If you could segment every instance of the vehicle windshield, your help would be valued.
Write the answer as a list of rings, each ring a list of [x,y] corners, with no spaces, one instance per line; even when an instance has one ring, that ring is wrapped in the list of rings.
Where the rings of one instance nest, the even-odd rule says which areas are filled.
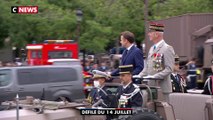
[[[70,51],[51,51],[49,52],[48,53],[48,58],[51,59],[59,59],[68,58],[72,58],[72,52]]]
[[[11,71],[9,70],[0,70],[0,88],[1,86],[5,86],[9,85],[9,84],[11,81]]]

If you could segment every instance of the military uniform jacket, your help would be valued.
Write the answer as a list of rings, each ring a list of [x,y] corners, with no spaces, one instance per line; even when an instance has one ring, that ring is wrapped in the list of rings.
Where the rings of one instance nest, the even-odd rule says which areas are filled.
[[[108,94],[110,94],[110,90],[109,92],[105,86],[102,88],[101,89],[103,90],[98,90],[97,88],[93,88],[89,94],[88,97],[89,102],[92,104],[96,103],[99,99],[103,99],[104,103],[108,106],[106,106],[103,104],[100,105],[103,107],[108,107],[110,100],[109,102]]]
[[[186,93],[187,92],[186,88],[186,84],[184,78],[183,80],[183,76],[182,78],[180,74],[173,74],[175,73],[171,74],[171,79],[173,82],[172,81],[173,92],[181,92]]]
[[[141,92],[138,92],[138,93],[133,96],[133,97],[129,99],[127,104],[126,107],[126,108],[137,107],[141,107],[143,102],[143,100]],[[123,86],[120,86],[118,89],[117,94],[117,98],[120,99],[120,96],[123,94],[128,94],[133,92],[136,88],[136,87],[140,87],[135,84],[131,83],[124,89]]]
[[[163,93],[168,93],[172,92],[172,89],[171,80],[170,76],[173,70],[174,64],[174,57],[175,55],[173,47],[169,45],[163,40],[162,43],[158,44],[160,45],[156,47],[158,48],[153,49],[155,48],[152,46],[149,51],[146,64],[145,66],[146,66],[143,70],[139,75],[142,76],[151,75],[155,77],[153,78],[165,79],[163,80],[154,81],[156,80],[150,80],[148,81],[148,85],[154,86],[159,85],[161,88]],[[160,71],[156,71],[153,66],[154,66],[153,59],[153,55],[156,54],[161,54],[163,55],[162,59],[163,69]]]

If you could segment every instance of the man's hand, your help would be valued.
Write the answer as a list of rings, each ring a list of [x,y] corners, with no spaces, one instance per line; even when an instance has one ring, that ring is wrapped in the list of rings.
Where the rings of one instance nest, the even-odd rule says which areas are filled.
[[[109,71],[108,71],[105,73],[111,76],[111,72]]]
[[[111,72],[107,71],[109,72],[105,72],[110,79],[111,77]]]

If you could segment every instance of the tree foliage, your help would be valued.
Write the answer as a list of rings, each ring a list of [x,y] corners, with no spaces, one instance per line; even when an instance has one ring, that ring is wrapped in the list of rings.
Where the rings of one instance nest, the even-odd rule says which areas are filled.
[[[110,48],[115,46],[115,44],[119,42],[118,35],[123,31],[129,30],[135,33],[137,42],[141,42],[144,38],[144,0],[2,0],[0,3],[1,10],[0,13],[0,46],[2,46],[4,42],[5,38],[10,38],[12,46],[23,47],[30,42],[35,41],[39,43],[47,39],[79,39],[78,41],[81,49],[85,49],[86,51],[95,53],[107,51]],[[149,0],[149,20],[154,20],[168,18],[168,17],[180,15],[188,13],[203,12],[213,12],[213,4],[212,0]],[[30,15],[26,14],[21,15],[19,14],[11,14],[11,6],[23,6],[25,5],[35,5],[39,7],[39,13]],[[76,9],[80,8],[83,12],[83,21],[80,23],[77,22],[76,17]]]
[[[211,0],[159,0],[156,2],[157,0],[151,0],[150,5],[153,5],[149,7],[151,12],[152,12],[152,16],[150,16],[151,18],[156,20],[157,19],[163,19],[168,18],[172,16],[176,16],[184,14],[193,13],[212,13],[213,11],[213,1]]]

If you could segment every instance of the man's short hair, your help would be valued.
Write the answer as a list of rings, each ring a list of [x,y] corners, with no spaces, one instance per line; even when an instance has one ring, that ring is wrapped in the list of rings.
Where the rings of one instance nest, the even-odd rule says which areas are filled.
[[[120,35],[124,37],[126,39],[131,43],[134,43],[135,41],[135,37],[133,33],[129,31],[125,31],[120,34]]]

